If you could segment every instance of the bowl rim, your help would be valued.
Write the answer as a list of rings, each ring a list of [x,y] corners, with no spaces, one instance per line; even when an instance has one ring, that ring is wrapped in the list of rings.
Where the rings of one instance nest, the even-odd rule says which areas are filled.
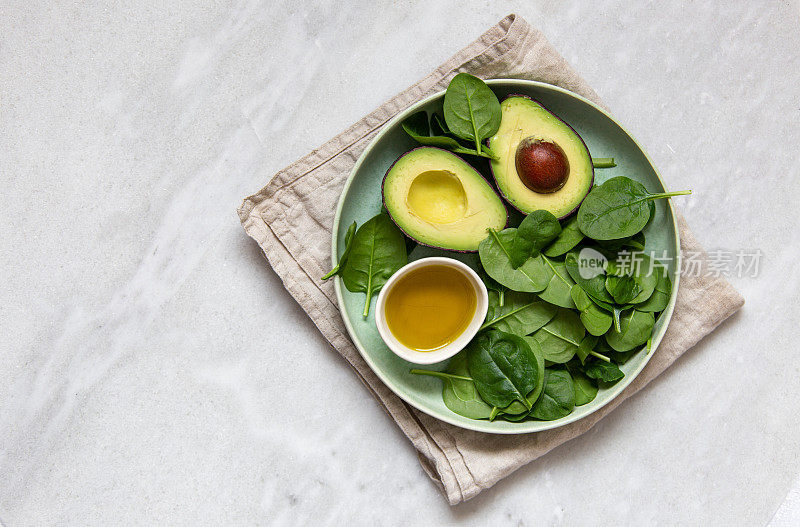
[[[464,349],[480,329],[487,315],[489,301],[487,288],[476,272],[468,265],[456,259],[440,256],[433,256],[419,259],[408,263],[395,272],[384,285],[378,295],[374,314],[376,326],[381,337],[390,350],[403,360],[420,365],[432,365],[445,361]],[[446,266],[455,268],[467,277],[476,295],[476,301],[475,312],[466,329],[452,342],[434,351],[422,352],[409,348],[401,343],[392,333],[385,318],[385,302],[388,294],[397,282],[405,275],[419,267]]]
[[[406,403],[424,413],[449,424],[474,431],[505,435],[531,433],[562,427],[591,415],[616,399],[638,376],[656,352],[671,321],[680,284],[680,268],[675,273],[669,303],[661,315],[666,317],[665,322],[652,338],[650,351],[636,369],[609,389],[607,397],[588,413],[577,415],[575,411],[563,418],[552,421],[521,421],[517,423],[505,423],[503,428],[496,427],[494,422],[483,420],[472,420],[451,412],[451,416],[428,408],[406,397],[403,392],[366,352],[348,317],[342,316],[346,329],[358,352],[378,378],[396,395]],[[361,154],[350,172],[339,197],[331,233],[331,264],[335,266],[338,259],[338,232],[345,199],[357,173],[366,158],[387,132],[404,119],[432,101],[444,96],[444,89],[414,103],[385,123]],[[551,84],[531,80],[498,78],[486,80],[486,84],[516,87],[524,89],[534,87],[540,89],[554,91],[575,99],[597,110],[614,123],[630,138],[646,159],[664,189],[666,184],[646,151],[630,132],[601,106],[574,92]],[[672,200],[666,200],[675,235],[674,242],[680,252],[680,233]],[[337,275],[334,284],[338,306],[344,306],[341,278]]]

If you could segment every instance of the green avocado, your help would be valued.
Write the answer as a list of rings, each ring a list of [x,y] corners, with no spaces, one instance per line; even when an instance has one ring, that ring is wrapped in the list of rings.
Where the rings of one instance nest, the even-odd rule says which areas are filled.
[[[507,211],[502,201],[485,179],[470,165],[453,153],[433,147],[419,147],[403,155],[389,168],[384,179],[382,191],[384,206],[395,223],[406,235],[422,244],[449,250],[468,252],[477,251],[479,243],[487,237],[487,228],[502,230],[507,222]]]
[[[490,147],[496,158],[490,164],[499,190],[510,204],[525,214],[538,210],[547,210],[561,220],[575,211],[592,188],[594,177],[594,169],[589,151],[582,139],[570,126],[532,99],[519,95],[511,95],[501,103],[502,118],[499,130],[489,141]]]

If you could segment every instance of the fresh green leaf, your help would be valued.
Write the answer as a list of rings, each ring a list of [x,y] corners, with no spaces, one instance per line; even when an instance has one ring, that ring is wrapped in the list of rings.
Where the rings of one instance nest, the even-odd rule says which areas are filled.
[[[653,313],[649,312],[643,312],[633,309],[624,314],[621,318],[620,323],[620,332],[613,328],[604,336],[607,342],[615,351],[624,352],[645,344],[652,334],[655,319]]]
[[[523,265],[530,257],[538,256],[542,249],[550,243],[561,231],[561,227],[557,218],[551,213],[545,210],[536,210],[527,215],[517,229],[511,244],[509,254],[513,268],[516,269]]]
[[[613,259],[608,262],[606,287],[619,304],[635,304],[645,302],[652,294],[659,279],[656,266],[647,254],[640,252],[626,252],[618,253],[617,259]],[[608,287],[614,288],[618,293],[623,290],[620,297]],[[631,290],[625,290],[623,284],[630,286]],[[630,285],[631,279],[636,285]],[[630,294],[635,293],[634,297],[630,298]]]
[[[633,236],[644,228],[651,216],[650,202],[657,199],[668,198],[679,195],[690,194],[690,191],[650,194],[642,184],[627,177],[620,176],[609,179],[601,185],[593,188],[580,206],[577,217],[580,230],[588,237],[598,240],[610,240]]]
[[[537,385],[538,368],[535,356],[531,350],[530,345],[520,337],[494,329],[490,329],[479,334],[467,347],[467,358],[469,371],[479,393],[485,402],[493,406],[504,408],[514,401],[520,401],[530,409],[530,403],[526,397]]]
[[[645,312],[661,312],[666,308],[669,302],[671,294],[671,282],[666,270],[660,266],[655,267],[655,273],[657,276],[657,283],[651,296],[644,302],[635,306],[637,310]]]
[[[624,352],[619,352],[610,347],[604,337],[598,340],[598,341],[594,347],[593,353],[589,356],[594,356],[606,362],[613,362],[617,364],[623,364],[632,356],[640,350],[635,349]]]
[[[585,363],[586,360],[590,353],[592,352],[599,341],[599,337],[587,333],[581,341],[577,350],[576,354],[581,363]]]
[[[567,309],[573,309],[576,307],[572,299],[570,292],[575,283],[571,278],[562,262],[553,261],[542,255],[545,262],[553,271],[553,275],[545,290],[539,293],[539,297],[548,302]]]
[[[624,305],[629,303],[641,292],[641,288],[634,278],[628,274],[620,276],[612,274],[607,275],[605,285],[606,289],[614,299],[615,303]]]
[[[416,375],[436,377],[444,381],[458,380],[467,381],[467,382],[475,380],[467,374],[458,374],[446,371],[419,369],[411,369],[409,373]]]
[[[575,391],[573,386],[572,379],[568,371],[564,369],[548,369],[545,370],[545,385],[542,395],[533,407],[530,413],[530,416],[537,419],[548,421],[555,420],[567,416],[573,411],[575,404]]]
[[[575,394],[575,399],[574,403],[576,407],[584,405],[594,400],[598,392],[598,387],[595,382],[576,369],[577,370],[570,370],[573,383],[573,387]]]
[[[643,251],[645,248],[645,234],[641,231],[633,236],[620,239],[608,240],[598,240],[599,245],[606,250],[617,251],[625,247],[628,247],[634,250]]]
[[[510,228],[499,232],[490,229],[488,237],[480,243],[478,252],[482,266],[488,275],[499,283],[514,291],[535,293],[544,290],[548,285],[552,276],[552,271],[541,256],[530,258],[521,266],[515,270],[512,265],[509,252],[512,241],[516,233],[516,229]]]
[[[557,257],[565,254],[571,250],[583,240],[584,235],[579,229],[576,216],[573,216],[563,225],[561,231],[558,235],[542,252],[548,257]]]
[[[593,360],[583,366],[583,371],[586,376],[590,378],[605,382],[614,382],[624,377],[624,373],[619,368],[616,364],[599,360]]]
[[[567,309],[559,309],[555,317],[530,337],[525,339],[537,341],[541,347],[544,358],[550,362],[559,363],[566,363],[576,354],[585,334],[585,330],[579,318],[574,312]]]
[[[401,124],[402,127],[407,134],[416,140],[418,137],[427,138],[431,135],[428,117],[427,113],[424,111],[419,111],[406,118]]]
[[[510,414],[503,411],[499,412],[499,416],[508,421],[513,422],[519,422],[525,420],[529,416],[530,410],[525,409],[525,411],[515,414]],[[516,402],[511,404],[514,405],[518,403],[519,407],[525,408],[521,403]]]
[[[580,319],[589,334],[599,336],[605,334],[609,329],[613,322],[612,315],[607,311],[595,304],[581,287],[576,284],[570,291],[572,299],[580,313]]]
[[[505,301],[503,305],[499,305],[499,295],[495,292],[490,292],[489,299],[489,306],[486,320],[480,330],[486,329],[490,327],[521,336],[527,335],[537,330],[546,324],[555,316],[557,308],[549,303],[540,301],[535,295],[510,291],[505,296]]]
[[[469,381],[458,379],[453,379],[444,383],[443,392],[443,401],[450,410],[460,415],[474,419],[483,419],[488,418],[491,411],[491,406],[485,403],[480,397],[473,381]],[[446,371],[459,376],[469,376],[466,357],[466,353],[459,353],[451,359]]]
[[[431,370],[415,369],[410,370],[412,374],[433,376],[443,380],[443,390],[442,395],[444,404],[456,414],[473,419],[488,419],[493,409],[481,399],[469,374],[464,353],[460,353],[453,357],[444,372],[439,372]]]
[[[352,240],[352,249],[341,272],[341,276],[345,286],[350,292],[362,292],[366,294],[363,316],[367,317],[372,296],[380,290],[389,278],[394,273],[407,263],[407,256],[404,236],[386,213],[380,213],[363,224],[356,232]]]
[[[430,136],[429,131],[428,120],[426,112],[421,111],[412,115],[402,122],[402,126],[406,133],[422,145],[436,147],[449,150],[455,153],[472,155],[491,158],[489,154],[479,151],[472,150],[464,147],[454,138],[449,136],[439,135]]]
[[[589,261],[588,252],[571,251],[566,255],[564,264],[567,271],[571,278],[592,298],[602,303],[597,305],[605,308],[604,304],[608,305],[607,310],[612,311],[611,305],[615,300],[606,289],[605,284],[606,277],[605,272],[599,269]],[[591,268],[597,270],[598,274],[590,278],[583,277],[589,274],[584,271],[582,274],[581,269]]]
[[[431,114],[430,124],[432,135],[437,135],[441,136],[452,135],[444,120],[438,113]]]
[[[466,73],[458,73],[450,82],[444,96],[443,108],[445,121],[449,130],[455,135],[463,139],[474,142],[476,151],[481,152],[481,141],[495,134],[499,128],[501,119],[501,111],[500,104],[496,96],[482,80]]]
[[[541,394],[544,386],[544,380],[545,360],[538,343],[529,341],[528,343],[536,360],[537,372],[537,383],[533,390],[526,397],[529,404],[524,404],[519,401],[514,401],[508,406],[499,411],[499,415],[501,415],[506,419],[512,421],[520,420],[526,416]]]
[[[320,279],[326,280],[336,275],[340,274],[342,268],[346,262],[349,256],[349,254],[352,248],[352,243],[356,230],[357,223],[354,221],[349,227],[345,235],[345,248],[336,266],[335,266],[325,275]]]
[[[639,304],[648,300],[655,290],[659,280],[658,267],[652,261],[649,256],[643,253],[633,253],[633,256],[636,258],[637,264],[634,269],[634,279],[640,287],[641,291],[630,303]]]

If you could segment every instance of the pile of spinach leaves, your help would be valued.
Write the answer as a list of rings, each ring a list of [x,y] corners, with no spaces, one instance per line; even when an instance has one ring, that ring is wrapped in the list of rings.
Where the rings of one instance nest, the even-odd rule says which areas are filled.
[[[411,373],[437,377],[444,380],[443,401],[454,413],[474,419],[503,419],[516,422],[526,419],[553,420],[568,416],[575,408],[592,402],[600,391],[625,378],[621,367],[640,350],[648,354],[657,315],[668,307],[672,286],[666,266],[646,253],[644,229],[654,213],[653,201],[689,192],[651,194],[638,182],[618,176],[592,189],[576,215],[561,221],[542,209],[527,215],[516,227],[490,232],[479,247],[480,273],[489,290],[489,308],[485,324],[467,348],[454,357],[444,372],[415,368]]]

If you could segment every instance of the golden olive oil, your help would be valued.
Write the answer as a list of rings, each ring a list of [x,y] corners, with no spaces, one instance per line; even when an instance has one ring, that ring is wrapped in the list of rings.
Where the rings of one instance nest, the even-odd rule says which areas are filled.
[[[441,348],[452,342],[467,329],[476,311],[477,299],[475,291],[468,278],[459,269],[443,265],[429,265],[412,270],[398,280],[388,292],[385,303],[385,317],[389,328],[396,339],[408,348],[423,352],[433,351]]]

